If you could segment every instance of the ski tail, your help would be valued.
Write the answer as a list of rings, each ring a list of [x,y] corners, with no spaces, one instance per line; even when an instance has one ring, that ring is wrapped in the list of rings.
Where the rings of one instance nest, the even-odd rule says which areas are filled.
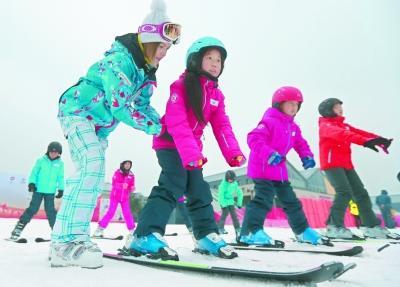
[[[13,242],[18,243],[26,243],[28,242],[26,238],[19,238],[17,239],[7,238],[4,240]]]
[[[50,239],[45,239],[40,237],[36,237],[38,238],[35,238],[35,241],[36,243],[49,242],[52,240]]]

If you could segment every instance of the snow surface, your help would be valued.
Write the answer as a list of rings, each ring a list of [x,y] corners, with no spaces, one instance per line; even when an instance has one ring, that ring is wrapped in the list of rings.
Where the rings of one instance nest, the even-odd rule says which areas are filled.
[[[33,220],[25,229],[21,236],[28,239],[28,244],[19,244],[2,240],[0,242],[0,286],[59,287],[130,286],[144,287],[149,286],[211,286],[227,287],[268,286],[304,286],[297,283],[282,283],[278,282],[243,279],[235,277],[198,274],[181,271],[169,271],[104,259],[104,267],[96,270],[83,269],[78,267],[58,268],[50,268],[48,260],[49,243],[35,243],[33,238],[38,237],[50,238],[50,229],[46,220]],[[180,236],[166,237],[171,247],[177,250],[180,255],[180,259],[184,261],[193,261],[221,266],[226,266],[240,268],[253,268],[277,271],[300,270],[310,267],[314,267],[329,261],[340,261],[346,263],[355,262],[358,266],[334,281],[319,283],[318,286],[386,286],[400,286],[400,245],[392,245],[380,252],[376,252],[378,248],[386,243],[382,241],[377,241],[360,244],[366,249],[361,255],[354,257],[343,257],[315,254],[275,252],[238,251],[240,257],[233,260],[226,260],[192,253],[193,242],[185,227],[180,225],[169,225],[166,233],[177,232]],[[115,253],[125,241],[95,240],[104,252]],[[8,237],[17,220],[13,219],[0,219],[0,238]],[[268,228],[268,232],[277,239],[289,240],[292,234],[289,228]],[[125,225],[114,223],[107,228],[105,234],[109,236],[126,235],[127,231]],[[336,243],[335,246],[350,246],[350,243]],[[230,225],[225,227],[232,234],[233,229]],[[226,235],[225,240],[231,239],[232,235]],[[92,224],[93,230],[97,225]]]

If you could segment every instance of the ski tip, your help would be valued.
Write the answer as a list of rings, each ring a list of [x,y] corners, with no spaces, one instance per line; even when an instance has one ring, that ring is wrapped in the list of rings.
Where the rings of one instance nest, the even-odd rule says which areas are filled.
[[[384,245],[377,249],[377,252],[380,252],[386,248],[390,246],[390,244],[388,243]]]
[[[334,274],[333,278],[332,279],[332,280],[337,278],[339,277],[348,271],[355,268],[358,265],[355,263],[348,263],[350,264],[346,264],[342,269],[342,270]]]

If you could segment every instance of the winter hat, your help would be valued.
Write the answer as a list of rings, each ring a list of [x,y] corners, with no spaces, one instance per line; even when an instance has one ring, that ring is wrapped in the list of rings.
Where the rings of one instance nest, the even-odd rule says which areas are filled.
[[[151,6],[151,11],[145,18],[142,24],[142,26],[148,24],[158,25],[163,23],[170,22],[170,20],[166,13],[166,3],[162,0],[153,0]],[[158,33],[154,33],[140,32],[139,30],[140,40],[143,43],[160,42],[171,43],[165,39]]]

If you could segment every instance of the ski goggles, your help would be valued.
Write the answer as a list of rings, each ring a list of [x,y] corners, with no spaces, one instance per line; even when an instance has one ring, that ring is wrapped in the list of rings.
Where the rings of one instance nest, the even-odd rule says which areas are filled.
[[[140,26],[138,30],[138,33],[154,33],[159,34],[162,38],[168,42],[175,44],[177,44],[179,41],[181,34],[181,25],[173,23],[165,22],[167,23],[157,24],[159,25],[151,24],[145,24]]]

